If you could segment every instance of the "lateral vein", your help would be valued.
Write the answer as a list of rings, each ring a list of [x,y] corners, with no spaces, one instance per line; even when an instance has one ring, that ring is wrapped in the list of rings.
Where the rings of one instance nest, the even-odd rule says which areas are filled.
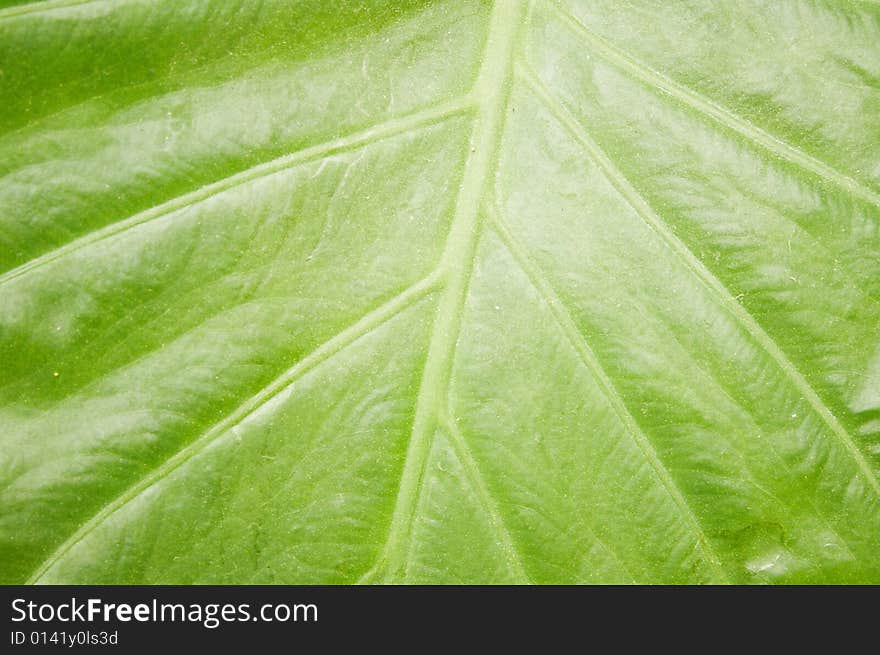
[[[567,339],[585,366],[595,378],[618,416],[657,475],[697,537],[699,545],[720,578],[729,582],[722,565],[698,519],[682,492],[657,454],[650,440],[633,417],[616,387],[582,334],[577,328],[569,312],[551,284],[509,230],[496,209],[490,216],[488,220],[504,244],[543,299]]]
[[[43,254],[0,275],[0,286],[84,248],[128,230],[198,204],[231,189],[290,168],[405,133],[434,125],[470,109],[469,98],[463,97],[417,112],[399,117],[352,134],[303,149],[254,166],[196,190],[177,197],[127,218],[84,235],[62,246]]]
[[[15,6],[0,10],[0,21],[10,18],[44,12],[87,4],[105,1],[106,0],[39,0],[41,1],[31,2],[21,5]]]
[[[569,12],[559,5],[558,0],[546,0],[554,11],[571,30],[582,38],[602,57],[652,88],[659,90],[701,114],[711,118],[775,155],[792,163],[880,208],[880,194],[857,180],[763,129],[727,108],[638,61],[630,55],[592,31]]]
[[[822,419],[855,461],[859,471],[863,474],[872,490],[880,497],[880,483],[871,471],[870,467],[850,435],[822,400],[809,382],[774,340],[716,276],[699,260],[685,243],[674,234],[668,224],[653,209],[568,110],[560,104],[536,77],[523,69],[518,69],[518,75],[572,135],[603,171],[615,188],[646,224],[652,229],[683,262],[692,273],[712,292],[748,333],[770,356],[788,377],[807,402]]]
[[[443,413],[440,418],[441,425],[450,436],[450,440],[456,455],[463,467],[471,485],[477,493],[502,546],[508,565],[517,577],[529,584],[534,584],[525,571],[519,552],[506,525],[494,499],[476,462],[466,441],[454,421]]]
[[[34,584],[73,548],[112,515],[199,453],[203,451],[236,426],[243,422],[276,396],[319,365],[325,362],[356,341],[390,320],[439,287],[440,275],[432,274],[409,287],[321,345],[281,374],[226,416],[108,503],[74,533],[34,571],[26,584]]]

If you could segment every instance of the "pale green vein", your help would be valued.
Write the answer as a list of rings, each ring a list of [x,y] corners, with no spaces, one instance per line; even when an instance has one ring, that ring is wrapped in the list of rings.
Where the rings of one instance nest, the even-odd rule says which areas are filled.
[[[191,459],[263,407],[272,399],[316,367],[330,359],[344,349],[390,320],[415,303],[440,287],[441,278],[439,274],[433,273],[397,295],[324,343],[281,374],[225,417],[107,504],[86,522],[37,568],[26,584],[34,584],[71,550],[110,517],[147,490]]]
[[[195,205],[234,188],[287,169],[420,129],[429,127],[472,109],[469,97],[464,97],[442,103],[428,109],[398,117],[355,133],[297,151],[257,165],[143,211],[130,217],[89,233],[60,247],[45,253],[1,275],[0,281],[2,285],[82,249],[148,222],[167,216],[175,212]]]
[[[467,443],[455,422],[442,410],[439,417],[440,425],[449,435],[455,454],[465,471],[471,486],[476,492],[492,527],[496,534],[505,556],[508,565],[516,577],[522,581],[530,584],[534,584],[525,571],[520,555],[511,534],[507,528],[500,511],[484,479]]]
[[[523,68],[518,67],[517,74],[547,107],[557,120],[566,128],[597,164],[622,196],[649,227],[655,231],[698,279],[711,291],[757,343],[765,350],[792,382],[797,390],[820,417],[854,460],[860,473],[864,475],[870,488],[880,497],[880,483],[871,471],[870,467],[852,438],[803,375],[778,345],[724,285],[694,254],[687,245],[676,236],[668,225],[630,183],[613,162],[592,139],[577,119],[563,106],[554,97],[535,75]]]
[[[492,208],[488,220],[502,241],[542,298],[567,339],[587,369],[594,377],[615,411],[675,503],[683,517],[696,536],[700,548],[720,579],[729,582],[719,558],[713,549],[696,515],[666,467],[660,459],[648,437],[632,416],[623,399],[597,357],[577,327],[569,312],[551,284],[509,230],[496,209]]]
[[[438,407],[448,386],[466,293],[472,269],[479,229],[479,208],[485,185],[496,160],[512,75],[512,54],[523,11],[521,1],[496,2],[492,13],[483,63],[472,93],[477,109],[468,158],[465,165],[453,222],[439,267],[447,277],[447,284],[435,320],[416,405],[415,417],[386,541],[375,565],[362,577],[360,581],[390,581],[405,575],[412,524],[436,422]]]
[[[504,521],[502,516],[472,454],[471,450],[457,425],[444,410],[440,416],[441,426],[450,434],[452,445],[459,460],[462,464],[473,486],[476,490],[489,516],[490,521],[500,540],[509,564],[516,575],[519,575],[531,584],[534,584],[528,576],[522,565],[520,554]],[[591,538],[615,561],[633,584],[640,584],[628,568],[616,553],[599,537],[591,526],[587,525],[587,529]]]
[[[643,64],[596,34],[559,5],[556,0],[547,1],[562,21],[592,47],[596,53],[644,83],[667,94],[679,102],[727,127],[779,157],[799,166],[826,181],[844,189],[854,196],[880,207],[880,194],[822,161],[760,128],[743,117]]]
[[[4,9],[0,9],[0,20],[25,15],[38,13],[80,5],[106,1],[107,0],[44,0],[37,2],[32,2]]]

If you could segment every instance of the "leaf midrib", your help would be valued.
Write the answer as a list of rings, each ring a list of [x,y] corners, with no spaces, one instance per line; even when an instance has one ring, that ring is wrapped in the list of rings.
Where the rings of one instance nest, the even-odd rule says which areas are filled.
[[[361,580],[391,581],[405,572],[411,541],[412,525],[441,404],[447,392],[463,310],[471,275],[480,228],[479,212],[487,181],[496,165],[512,78],[514,48],[525,14],[523,0],[506,0],[495,3],[491,16],[482,65],[472,92],[477,107],[470,145],[470,152],[464,167],[459,197],[440,267],[446,276],[447,284],[437,310],[416,404],[415,417],[387,538],[376,563]]]

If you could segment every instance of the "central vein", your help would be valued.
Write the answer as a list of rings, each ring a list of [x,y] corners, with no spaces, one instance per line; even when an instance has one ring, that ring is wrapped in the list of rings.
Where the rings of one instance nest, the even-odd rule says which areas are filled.
[[[476,110],[469,154],[465,166],[454,218],[439,266],[447,281],[440,299],[416,405],[415,418],[405,460],[398,494],[384,551],[374,569],[364,579],[390,582],[404,577],[414,515],[440,409],[448,390],[456,344],[460,330],[461,318],[473,265],[480,228],[479,214],[481,203],[488,181],[493,175],[512,79],[513,46],[525,12],[522,0],[497,0],[492,12],[483,63],[472,92]]]

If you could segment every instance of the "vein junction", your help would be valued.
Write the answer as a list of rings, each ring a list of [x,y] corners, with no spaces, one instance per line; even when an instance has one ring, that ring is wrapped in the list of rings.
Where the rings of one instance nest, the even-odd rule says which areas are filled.
[[[364,576],[363,581],[394,581],[405,576],[412,525],[433,435],[437,426],[438,414],[446,398],[463,307],[471,275],[480,226],[479,216],[481,201],[495,165],[512,79],[512,65],[514,46],[525,15],[524,2],[496,2],[491,18],[483,65],[472,93],[477,109],[471,141],[471,151],[466,163],[454,218],[440,266],[447,282],[437,313],[417,401],[415,418],[398,494],[385,547],[375,567]]]

